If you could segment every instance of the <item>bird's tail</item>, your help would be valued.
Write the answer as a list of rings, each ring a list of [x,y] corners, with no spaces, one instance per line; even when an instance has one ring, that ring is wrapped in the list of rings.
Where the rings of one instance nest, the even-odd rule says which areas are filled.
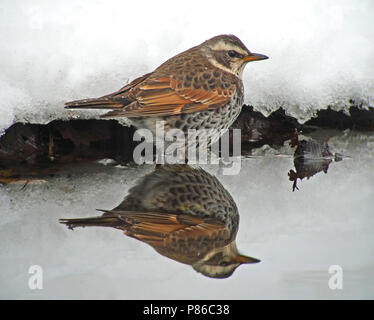
[[[65,104],[65,108],[70,109],[80,109],[78,108],[87,109],[118,109],[122,108],[128,104],[130,102],[126,99],[115,99],[108,96],[106,96],[99,98],[85,99],[72,101]]]
[[[124,220],[123,222],[117,215],[109,213],[108,211],[107,213],[105,213],[101,216],[84,218],[64,219],[59,219],[59,222],[68,226],[69,229],[73,229],[76,227],[91,227],[93,226],[98,227],[96,226],[105,227],[112,227],[117,228],[124,224]]]

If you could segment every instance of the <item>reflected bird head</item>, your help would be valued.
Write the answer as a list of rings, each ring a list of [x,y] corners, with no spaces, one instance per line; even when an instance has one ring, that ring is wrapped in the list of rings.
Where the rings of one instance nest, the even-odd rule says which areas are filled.
[[[231,243],[224,247],[209,253],[202,260],[192,266],[197,271],[208,277],[215,278],[226,278],[232,275],[236,268],[243,264],[249,264],[261,262],[258,259],[240,254],[237,249],[235,241],[231,242]]]

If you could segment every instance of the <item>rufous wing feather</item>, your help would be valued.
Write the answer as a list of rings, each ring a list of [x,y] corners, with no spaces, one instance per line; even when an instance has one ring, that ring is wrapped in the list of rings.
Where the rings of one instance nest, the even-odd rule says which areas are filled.
[[[151,245],[159,245],[162,243],[166,244],[173,239],[180,238],[184,239],[189,238],[196,239],[202,236],[210,237],[214,234],[222,233],[225,229],[229,235],[229,233],[224,224],[217,220],[213,219],[205,219],[185,214],[155,213],[129,213],[128,212],[119,214],[130,224],[124,229],[125,234],[145,242]]]
[[[131,95],[136,99],[132,103],[128,105],[121,110],[115,110],[102,116],[105,117],[116,117],[120,116],[133,117],[156,116],[168,116],[172,115],[210,110],[224,106],[232,97],[235,93],[235,85],[224,90],[219,89],[213,90],[206,90],[202,88],[196,89],[190,87],[186,88],[179,84],[177,80],[166,77],[161,77],[156,79],[152,78],[138,84],[135,88],[131,89],[129,95]]]

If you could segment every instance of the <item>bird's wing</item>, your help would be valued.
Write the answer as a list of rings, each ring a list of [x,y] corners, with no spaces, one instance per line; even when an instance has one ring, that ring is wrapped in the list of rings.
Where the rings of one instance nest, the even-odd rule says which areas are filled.
[[[179,238],[188,238],[197,239],[200,237],[211,237],[225,234],[229,238],[229,232],[223,223],[215,219],[205,219],[191,215],[166,213],[149,212],[139,213],[141,212],[123,211],[108,211],[102,216],[105,217],[116,215],[118,219],[124,221],[124,226],[120,228],[123,229],[125,234],[129,236],[145,242],[151,245],[159,245],[163,243],[165,244],[172,241],[175,241]]]
[[[150,76],[152,75],[152,72],[144,75],[135,79],[117,91],[113,93],[108,95],[109,98],[109,96],[118,97],[126,93],[137,85],[145,80]]]
[[[203,79],[197,80],[197,82],[185,82],[178,80],[176,76],[166,77],[154,77],[152,76],[129,90],[129,96],[136,98],[133,102],[121,109],[114,110],[104,115],[104,117],[113,117],[120,116],[133,117],[156,116],[167,116],[215,109],[223,106],[228,103],[236,91],[236,83],[230,79],[222,85],[221,79],[212,79],[217,82],[212,90],[207,84],[203,85]]]

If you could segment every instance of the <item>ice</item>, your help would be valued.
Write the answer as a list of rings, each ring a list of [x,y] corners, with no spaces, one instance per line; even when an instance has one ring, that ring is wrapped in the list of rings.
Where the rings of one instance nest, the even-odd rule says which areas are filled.
[[[170,0],[161,2],[147,1],[26,1],[2,0],[0,6],[0,69],[0,132],[16,121],[40,123],[46,123],[54,119],[60,119],[97,117],[100,111],[66,111],[63,107],[64,102],[74,99],[98,96],[117,90],[129,80],[152,70],[168,58],[217,34],[231,33],[240,37],[250,50],[268,55],[270,60],[250,64],[243,75],[246,91],[245,102],[266,114],[282,106],[292,115],[303,121],[311,117],[316,110],[331,105],[336,109],[346,110],[349,98],[364,102],[365,107],[373,104],[374,90],[374,27],[374,3],[370,0],[357,2],[352,0],[326,1],[185,1],[182,6]]]

